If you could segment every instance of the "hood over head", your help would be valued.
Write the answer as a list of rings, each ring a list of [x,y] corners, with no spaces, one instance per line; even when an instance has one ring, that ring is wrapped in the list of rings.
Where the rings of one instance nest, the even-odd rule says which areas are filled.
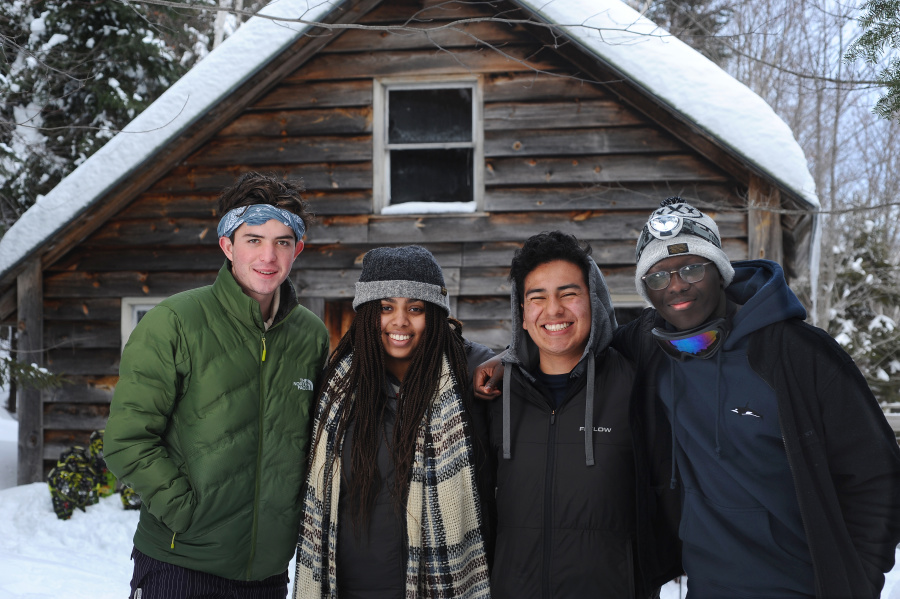
[[[807,311],[787,284],[782,268],[776,261],[761,260],[734,261],[734,277],[731,283],[725,290],[727,298],[741,307],[734,316],[731,325],[731,331],[725,343],[725,349],[732,347],[742,338],[770,324],[794,318],[806,319]]]
[[[591,329],[586,346],[577,370],[581,368],[588,353],[592,353],[596,356],[603,352],[609,345],[617,325],[608,287],[600,270],[593,259],[588,256],[588,285],[591,307]],[[528,334],[522,327],[523,311],[518,299],[518,290],[514,279],[511,283],[510,297],[512,320],[512,339],[503,362],[520,365],[527,373],[537,368],[539,361],[539,350]]]
[[[607,285],[600,270],[592,258],[587,255],[588,269],[588,284],[591,308],[591,329],[584,351],[579,362],[570,374],[578,376],[586,372],[584,428],[585,462],[588,467],[594,466],[593,423],[595,372],[595,361],[609,345],[617,325]],[[506,353],[502,401],[503,459],[512,459],[510,422],[511,418],[511,374],[515,365],[520,366],[523,373],[533,381],[533,373],[539,364],[539,349],[522,327],[523,319],[522,308],[519,303],[516,283],[513,278],[511,285],[512,341]]]

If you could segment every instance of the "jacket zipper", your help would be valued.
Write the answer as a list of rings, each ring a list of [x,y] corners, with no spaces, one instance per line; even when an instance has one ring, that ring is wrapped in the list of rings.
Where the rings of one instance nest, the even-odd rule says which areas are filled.
[[[781,411],[783,403],[779,398],[776,390],[763,379],[769,387],[773,389],[776,398],[779,427],[793,485],[796,498],[798,502],[798,510],[804,531],[809,530],[807,520],[807,514],[798,492],[798,486],[795,472],[797,467],[787,442]],[[818,587],[820,583],[820,577],[812,547],[809,545],[810,557],[812,561],[815,587]],[[795,429],[797,428],[795,421]]]
[[[255,551],[257,544],[260,489],[261,484],[260,479],[263,438],[264,385],[263,384],[264,379],[262,368],[266,358],[266,338],[264,333],[261,337],[261,344],[262,348],[260,365],[258,373],[258,385],[259,389],[258,408],[258,438],[254,504],[251,537],[250,553],[247,568],[247,578],[249,579],[252,572],[255,555]]]
[[[557,431],[555,426],[556,410],[552,409],[550,414],[547,449],[544,495],[543,533],[542,586],[542,594],[545,599],[550,599],[551,593],[550,575],[551,571],[552,520],[553,512],[552,499],[554,483],[555,449],[555,442]]]
[[[263,438],[263,410],[264,396],[262,367],[267,355],[266,340],[266,332],[261,335],[261,357],[258,378],[260,392],[259,399],[259,413],[258,417],[259,427],[258,433],[259,437],[257,452],[257,463],[255,485],[255,492],[251,538],[250,554],[247,566],[247,574],[248,580],[252,572],[252,568],[255,558],[255,549],[257,544],[258,528],[258,517],[260,493],[260,479],[259,474],[261,466]],[[268,330],[270,331],[286,320],[299,304],[293,306],[283,318],[273,323]]]
[[[261,357],[258,378],[258,383],[260,391],[258,419],[259,427],[258,432],[259,438],[257,450],[257,463],[255,483],[255,491],[250,553],[247,568],[247,577],[250,578],[255,557],[255,550],[257,545],[260,490],[261,484],[260,480],[261,462],[263,450],[263,416],[265,396],[263,383],[264,379],[262,367],[266,359],[267,352],[266,343],[266,331],[261,335]],[[268,330],[268,332],[279,326],[292,314],[299,304],[293,306],[283,318],[273,323]]]
[[[749,358],[749,347],[748,350],[748,361],[753,372],[759,376],[772,391],[775,397],[777,406],[777,413],[782,441],[798,505],[798,509],[804,531],[809,531],[807,520],[808,516],[801,500],[798,488],[796,474],[797,466],[790,450],[785,433],[784,422],[782,412],[791,409],[784,406],[785,401],[782,401],[778,394],[778,390],[759,372],[755,364]],[[812,547],[809,547],[812,562],[815,586],[818,588],[820,583],[820,577]],[[796,423],[794,420],[795,432],[797,428]]]

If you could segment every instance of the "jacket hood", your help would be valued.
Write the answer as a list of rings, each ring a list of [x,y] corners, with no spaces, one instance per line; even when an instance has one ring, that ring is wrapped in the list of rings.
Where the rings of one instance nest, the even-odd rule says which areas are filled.
[[[787,285],[782,268],[778,263],[767,260],[750,260],[734,262],[735,275],[733,281],[726,289],[726,296],[741,307],[735,315],[732,322],[732,329],[725,343],[725,349],[733,348],[740,339],[768,325],[793,318],[806,319],[807,312],[796,296]]]
[[[592,258],[588,257],[589,264],[588,273],[588,283],[591,302],[591,325],[590,334],[583,354],[576,369],[583,368],[584,359],[589,353],[598,356],[609,346],[617,325],[608,287],[600,270]],[[503,361],[507,363],[518,364],[528,373],[537,368],[539,361],[539,350],[522,326],[523,317],[522,306],[518,303],[516,282],[512,281],[510,295],[512,322],[512,336],[509,348]]]

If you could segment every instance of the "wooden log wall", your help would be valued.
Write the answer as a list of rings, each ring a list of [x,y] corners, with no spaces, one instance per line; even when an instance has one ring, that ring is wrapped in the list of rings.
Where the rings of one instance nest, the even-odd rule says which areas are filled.
[[[417,243],[431,249],[442,266],[467,336],[496,348],[506,346],[510,331],[507,274],[512,253],[526,236],[557,228],[588,240],[616,298],[636,298],[632,283],[635,240],[650,211],[666,196],[677,194],[714,213],[732,259],[747,257],[747,217],[740,209],[747,190],[656,124],[604,92],[603,85],[586,82],[575,69],[519,25],[479,22],[458,29],[434,30],[454,19],[491,16],[486,4],[450,4],[436,0],[389,0],[364,18],[363,24],[383,27],[403,25],[416,13],[421,31],[345,30],[301,68],[295,71],[106,224],[45,271],[44,286],[45,343],[49,368],[68,375],[73,383],[47,394],[44,410],[44,460],[47,467],[73,442],[86,442],[90,431],[103,427],[119,369],[121,297],[164,296],[212,282],[224,258],[217,245],[215,201],[219,191],[248,169],[304,179],[307,198],[320,221],[308,231],[307,244],[291,276],[305,302],[323,316],[328,301],[351,299],[364,252],[373,247]],[[471,215],[384,216],[372,214],[372,78],[437,75],[481,76],[484,95],[485,185],[483,211]],[[330,316],[329,322],[346,323],[346,318]]]

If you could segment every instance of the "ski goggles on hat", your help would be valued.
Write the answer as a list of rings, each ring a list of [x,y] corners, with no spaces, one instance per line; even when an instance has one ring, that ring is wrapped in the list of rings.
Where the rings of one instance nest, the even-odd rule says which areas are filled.
[[[712,260],[704,263],[692,264],[686,265],[676,270],[670,271],[659,271],[640,277],[648,289],[656,291],[666,289],[670,284],[672,274],[677,273],[682,280],[686,283],[691,284],[697,283],[703,280],[707,266],[713,263]]]
[[[642,229],[636,248],[636,254],[635,263],[639,262],[642,253],[648,244],[656,239],[665,240],[673,238],[681,233],[693,235],[710,242],[715,246],[721,249],[721,243],[716,235],[710,228],[691,218],[685,218],[676,214],[658,214],[651,217]]]
[[[721,318],[687,331],[669,331],[657,328],[652,329],[652,335],[662,349],[670,356],[679,361],[689,358],[707,359],[713,356],[721,346],[728,334],[728,330],[725,326],[726,318]]]

